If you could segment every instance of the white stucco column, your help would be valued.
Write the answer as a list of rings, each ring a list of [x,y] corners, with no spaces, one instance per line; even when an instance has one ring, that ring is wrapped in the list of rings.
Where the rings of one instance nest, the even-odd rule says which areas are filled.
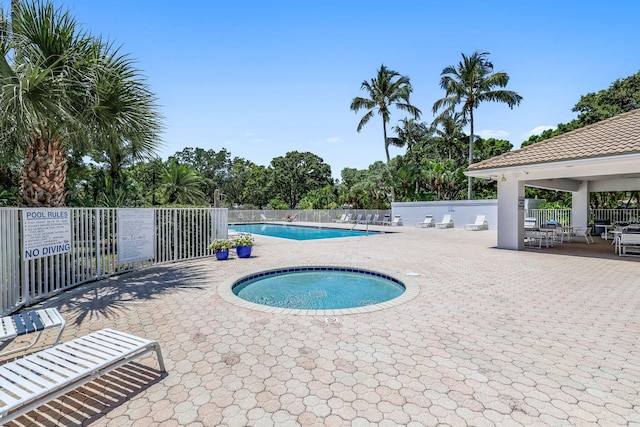
[[[589,221],[589,181],[581,181],[578,192],[572,192],[572,226],[578,228],[586,227]]]
[[[524,182],[517,179],[516,177],[508,175],[502,175],[506,178],[498,177],[498,230],[497,234],[498,248],[505,249],[520,250],[524,250]]]

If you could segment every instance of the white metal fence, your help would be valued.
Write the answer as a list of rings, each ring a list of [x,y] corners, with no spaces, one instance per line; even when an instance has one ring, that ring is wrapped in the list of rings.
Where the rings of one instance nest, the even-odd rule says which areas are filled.
[[[332,223],[334,219],[339,219],[342,214],[351,214],[354,219],[361,213],[363,219],[369,214],[374,215],[378,214],[380,219],[387,215],[391,215],[391,210],[359,209],[317,209],[313,210],[229,210],[229,223],[257,222],[272,221],[281,221],[285,220],[285,215],[296,216],[295,221],[303,222],[326,223]]]
[[[572,226],[571,219],[571,209],[529,209],[526,214],[527,217],[533,217],[537,219],[536,224],[543,225],[553,221],[564,226]]]
[[[591,216],[593,220],[608,220],[612,224],[617,222],[638,223],[640,222],[640,209],[595,209],[591,211],[592,215]]]
[[[228,209],[197,208],[193,209],[184,208],[180,209],[165,208],[154,209],[155,225],[155,258],[151,260],[118,264],[117,220],[118,208],[70,208],[71,228],[71,251],[31,260],[22,260],[22,214],[24,210],[19,208],[0,208],[0,314],[4,315],[22,306],[83,283],[157,264],[199,258],[213,255],[208,246],[212,240],[218,237],[227,237]]]
[[[637,223],[640,222],[640,209],[592,209],[589,216],[591,221],[606,222],[613,224],[617,222]],[[527,217],[535,217],[537,220],[537,224],[545,224],[550,221],[556,221],[560,224],[567,226],[572,226],[571,219],[571,209],[531,209],[527,211]]]

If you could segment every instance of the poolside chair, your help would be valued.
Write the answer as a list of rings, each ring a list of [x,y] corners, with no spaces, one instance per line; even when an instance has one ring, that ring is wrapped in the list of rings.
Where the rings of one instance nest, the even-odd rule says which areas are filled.
[[[345,222],[347,215],[346,213],[343,213],[339,219],[333,219],[332,222],[337,223],[341,223]]]
[[[386,214],[385,214],[380,224],[383,225],[390,225],[391,221],[390,215]]]
[[[477,215],[474,223],[472,224],[465,224],[465,230],[473,231],[488,230],[488,223],[485,219],[485,215]]]
[[[283,219],[288,222],[294,222],[296,220],[297,216],[297,214],[292,215],[288,214],[287,213]]]
[[[351,221],[355,224],[360,223],[362,219],[362,214],[359,214],[355,217],[357,218],[353,221]]]
[[[449,228],[454,228],[454,223],[452,219],[450,214],[445,214],[441,222],[435,224],[436,228],[442,229]]]
[[[273,219],[267,218],[262,212],[260,215],[261,220],[265,222],[273,221]]]
[[[380,223],[379,216],[379,214],[375,214],[373,217],[372,221],[371,219],[371,224],[376,225]]]
[[[367,224],[371,223],[372,219],[372,214],[367,214],[364,220],[357,221],[358,224]]]
[[[150,352],[155,352],[160,372],[166,371],[159,345],[156,341],[146,339],[111,329],[103,329],[65,343],[24,356],[0,366],[0,424],[4,424],[65,394]],[[134,364],[131,369],[137,369]]]
[[[402,219],[400,215],[395,215],[393,221],[391,222],[391,226],[403,226],[403,224]]]
[[[435,223],[432,215],[427,214],[422,222],[416,224],[416,227],[426,228],[430,228],[435,226]]]
[[[0,356],[4,356],[28,349],[34,346],[37,342],[45,329],[54,328],[59,328],[58,334],[53,345],[57,344],[64,330],[66,322],[56,308],[48,308],[24,312],[17,314],[0,318],[0,341],[12,340],[19,336],[25,335],[33,333],[37,333],[31,343],[25,346],[6,351],[0,352]]]

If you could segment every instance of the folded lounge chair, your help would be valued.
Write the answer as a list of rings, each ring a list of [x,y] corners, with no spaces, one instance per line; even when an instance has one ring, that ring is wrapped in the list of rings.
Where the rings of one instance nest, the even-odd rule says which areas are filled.
[[[426,215],[423,221],[423,222],[418,223],[417,222],[416,227],[428,228],[436,226],[432,215]]]
[[[452,219],[450,214],[445,214],[443,217],[442,221],[440,223],[436,223],[436,228],[442,229],[447,228],[452,228],[454,227],[454,223]]]
[[[465,224],[465,230],[473,231],[488,230],[488,223],[485,219],[485,215],[477,215],[474,223],[472,224]]]
[[[17,359],[0,366],[0,424],[3,424],[83,385],[102,375],[122,366],[147,353],[155,351],[160,369],[164,373],[165,368],[159,345],[156,341],[141,338],[111,329],[104,329],[73,340]]]

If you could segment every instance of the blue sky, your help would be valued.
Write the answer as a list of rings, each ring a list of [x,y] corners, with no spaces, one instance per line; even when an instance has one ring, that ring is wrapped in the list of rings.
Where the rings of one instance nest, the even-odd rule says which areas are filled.
[[[611,1],[387,1],[367,0],[283,1],[111,0],[56,0],[56,4],[68,8],[84,28],[113,42],[135,58],[157,97],[165,120],[164,146],[159,153],[164,158],[189,146],[218,151],[224,147],[233,154],[263,165],[289,151],[309,151],[323,158],[337,178],[344,167],[366,168],[370,163],[385,159],[380,116],[376,116],[359,134],[355,129],[364,112],[354,113],[348,107],[355,96],[366,95],[359,90],[362,82],[373,77],[381,64],[410,77],[414,90],[410,101],[423,111],[422,120],[429,123],[433,120],[432,104],[445,93],[439,87],[441,69],[459,62],[462,53],[469,54],[476,50],[489,52],[496,71],[506,71],[511,79],[507,88],[519,92],[524,101],[512,110],[503,104],[481,104],[476,113],[475,130],[480,136],[509,139],[516,149],[532,132],[570,121],[577,116],[571,110],[581,95],[607,88],[614,80],[639,72],[637,20],[640,4],[633,0]],[[405,116],[402,112],[392,113],[391,127]],[[391,155],[403,154],[404,149],[392,149]],[[0,1],[6,10],[9,0]]]

